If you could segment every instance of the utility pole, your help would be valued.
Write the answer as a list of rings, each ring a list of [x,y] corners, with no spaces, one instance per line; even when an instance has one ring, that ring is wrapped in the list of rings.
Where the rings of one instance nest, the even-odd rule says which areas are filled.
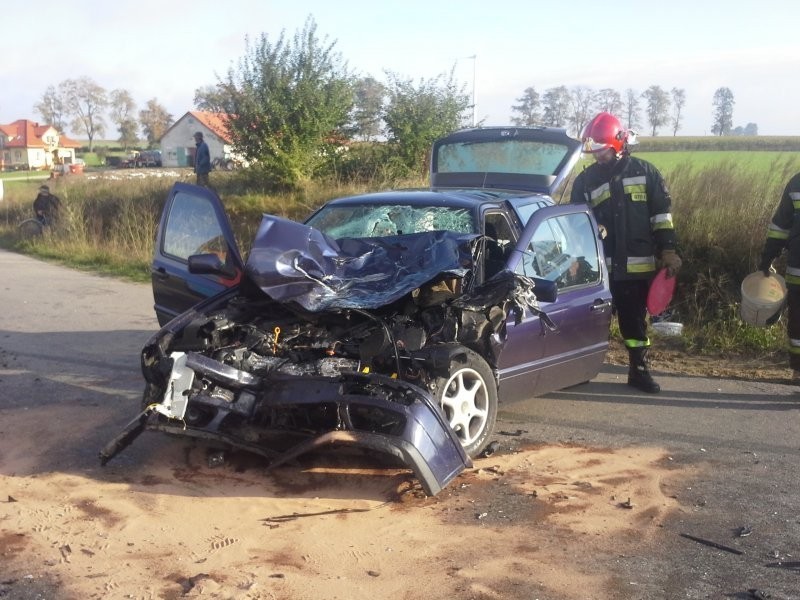
[[[472,87],[472,97],[471,101],[472,119],[472,127],[476,127],[477,123],[476,100],[476,74],[477,54],[472,55],[463,57],[456,59],[456,63],[460,60],[473,60]]]
[[[472,92],[472,126],[475,128],[477,124],[476,119],[476,79],[476,75],[477,55],[475,54],[465,58],[471,59],[473,62]]]

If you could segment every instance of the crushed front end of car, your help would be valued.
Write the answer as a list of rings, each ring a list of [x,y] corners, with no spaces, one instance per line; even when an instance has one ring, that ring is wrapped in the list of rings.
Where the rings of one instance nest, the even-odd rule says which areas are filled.
[[[433,496],[472,463],[432,395],[437,378],[446,377],[452,358],[470,348],[495,368],[505,335],[507,314],[537,305],[532,281],[506,271],[478,287],[472,278],[480,236],[440,231],[382,238],[333,240],[313,228],[280,218],[265,216],[249,256],[242,284],[176,317],[148,341],[142,352],[142,371],[147,382],[141,413],[99,453],[104,465],[146,428],[208,440],[265,456],[271,467],[326,445],[351,445],[393,455],[414,471],[426,493]]]

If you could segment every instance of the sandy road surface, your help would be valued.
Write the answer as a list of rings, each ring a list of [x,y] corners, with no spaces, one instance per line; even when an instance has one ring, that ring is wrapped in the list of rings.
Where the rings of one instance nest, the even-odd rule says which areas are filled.
[[[5,309],[0,317],[0,599],[154,598],[206,597],[239,599],[484,598],[596,599],[615,598],[747,598],[749,587],[771,589],[774,598],[792,598],[800,577],[791,565],[798,524],[791,494],[798,484],[763,472],[776,466],[782,445],[763,446],[763,456],[745,458],[740,480],[714,472],[742,459],[738,448],[709,462],[692,439],[674,445],[656,435],[636,437],[636,429],[658,428],[646,421],[647,407],[630,413],[634,422],[621,424],[622,438],[549,411],[546,419],[528,414],[526,406],[513,407],[499,424],[500,452],[477,463],[435,498],[426,498],[408,471],[355,452],[318,455],[268,473],[258,459],[233,453],[222,467],[210,468],[204,446],[149,432],[105,468],[98,466],[97,451],[135,413],[139,400],[138,349],[155,327],[149,288],[84,274],[0,252],[0,298]],[[729,518],[736,510],[748,512],[731,494],[769,485],[775,516],[752,522],[754,536],[737,537],[719,525],[740,525],[745,517]],[[588,421],[597,403],[598,414],[609,414],[609,398],[621,390],[614,371],[602,381],[603,400],[591,401],[576,387],[556,403],[585,405]],[[677,534],[687,532],[725,544],[728,551],[689,541]],[[794,410],[790,395],[769,399],[772,405]],[[735,490],[719,489],[725,479],[735,482]],[[711,505],[726,513],[709,518]],[[791,566],[769,570],[769,562]]]

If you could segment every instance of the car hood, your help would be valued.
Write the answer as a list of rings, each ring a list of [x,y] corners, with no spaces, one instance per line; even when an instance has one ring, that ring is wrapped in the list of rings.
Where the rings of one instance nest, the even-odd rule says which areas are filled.
[[[426,283],[443,276],[463,277],[473,266],[473,242],[480,236],[442,231],[376,238],[334,240],[320,231],[309,226],[271,215],[264,215],[245,266],[245,276],[269,296],[278,302],[294,302],[311,312],[350,308],[373,309],[392,303]]]

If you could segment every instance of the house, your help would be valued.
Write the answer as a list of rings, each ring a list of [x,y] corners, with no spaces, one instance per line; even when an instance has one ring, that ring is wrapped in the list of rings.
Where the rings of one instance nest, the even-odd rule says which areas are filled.
[[[6,125],[0,124],[0,170],[23,169],[50,169],[57,165],[71,164],[75,162],[76,156],[76,149],[80,147],[79,143],[58,132],[53,126],[40,124],[26,119],[21,119]]]
[[[165,132],[160,141],[161,146],[162,162],[164,167],[182,167],[193,166],[196,148],[193,136],[195,132],[202,132],[209,149],[212,164],[232,165],[237,159],[231,147],[231,138],[225,124],[225,115],[217,113],[201,111],[189,111],[181,117]]]

